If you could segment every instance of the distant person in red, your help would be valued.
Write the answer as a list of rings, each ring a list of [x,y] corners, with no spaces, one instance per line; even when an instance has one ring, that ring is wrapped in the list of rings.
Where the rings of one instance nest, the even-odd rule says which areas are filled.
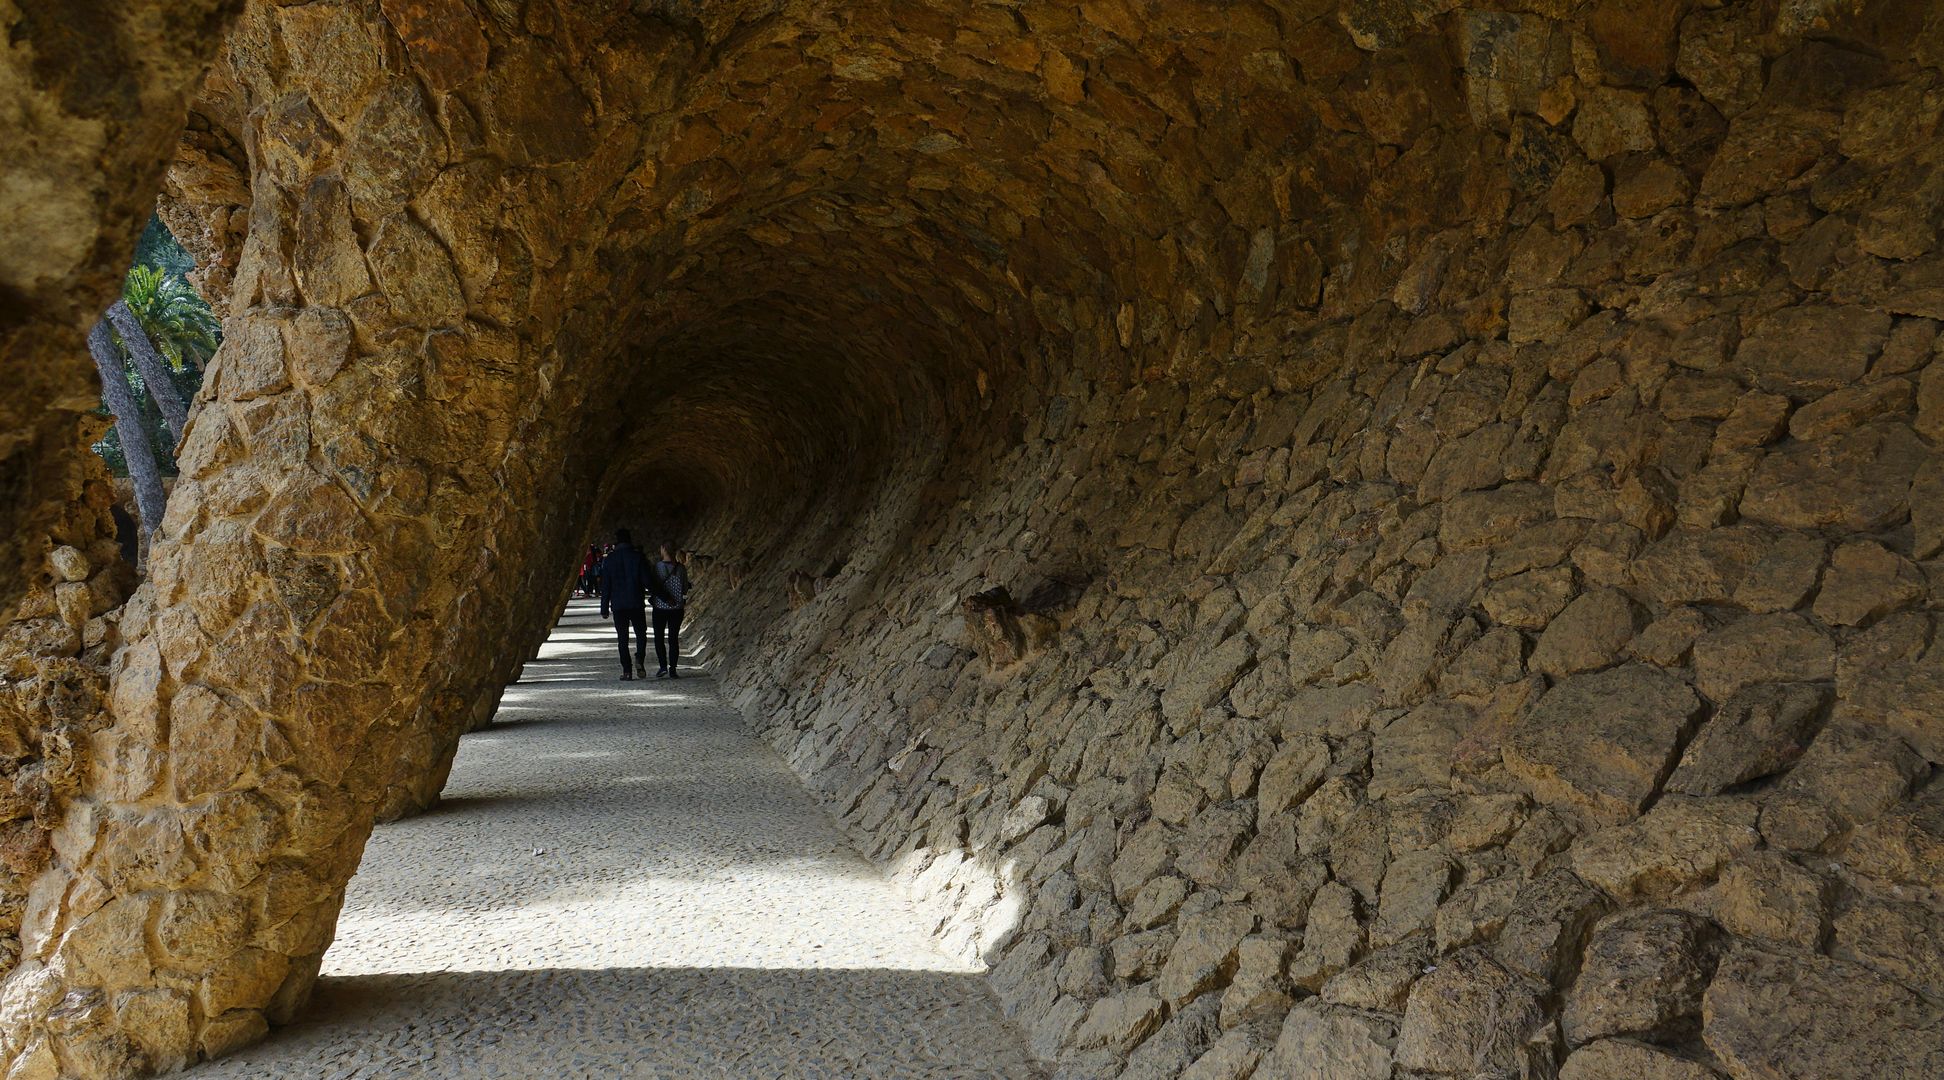
[[[686,568],[675,556],[673,543],[664,543],[659,550],[660,559],[650,566],[647,584],[652,612],[652,623],[657,657],[661,666],[655,677],[678,678],[679,637],[687,600],[692,591]]]
[[[592,597],[598,589],[598,570],[602,555],[598,546],[590,544],[583,558],[579,574],[579,596]]]

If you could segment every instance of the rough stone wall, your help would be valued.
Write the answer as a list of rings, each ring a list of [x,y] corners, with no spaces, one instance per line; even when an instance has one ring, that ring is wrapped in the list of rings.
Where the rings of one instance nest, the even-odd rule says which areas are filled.
[[[236,268],[247,236],[249,217],[249,160],[239,134],[244,121],[228,113],[240,103],[237,89],[230,81],[231,66],[227,61],[216,64],[190,114],[163,182],[155,210],[196,263],[188,277],[220,318],[226,316]]]
[[[741,582],[699,612],[746,712],[872,850],[936,907],[944,936],[994,963],[993,985],[1062,1076],[1191,1076],[1920,1077],[1944,1068],[1944,974],[1929,943],[1944,925],[1937,568],[1944,537],[1936,274],[1940,19],[1933,5],[1666,5],[1486,13],[1392,4],[1392,20],[1318,19],[1311,51],[1337,60],[1326,132],[1262,205],[1226,207],[1228,235],[1259,236],[1223,293],[1130,295],[1116,343],[1081,340],[1072,373],[969,420],[968,453],[916,460],[882,480],[865,515],[705,514],[695,542]],[[1276,211],[1281,200],[1330,225],[1321,282],[1290,276]]]
[[[88,474],[79,461],[90,427],[82,415],[98,405],[97,378],[83,339],[117,293],[192,95],[241,0],[167,0],[142,5],[9,3],[0,4],[6,47],[0,51],[0,130],[10,151],[0,200],[0,368],[0,622],[40,574],[50,549],[47,538],[82,495]]]
[[[1873,1076],[1938,1073],[1940,856],[1933,573],[1940,543],[1933,152],[1944,20],[1936,3],[1355,2],[583,4],[452,0],[248,4],[172,172],[170,212],[231,277],[226,330],[147,582],[123,611],[109,708],[26,906],[21,963],[0,991],[0,1047],[16,1076],[125,1076],[223,1052],[301,1006],[368,828],[433,799],[458,734],[482,718],[546,621],[591,520],[679,525],[699,557],[699,627],[747,713],[875,853],[908,875],[956,947],[981,954],[1039,1051],[1071,1076]]]
[[[60,806],[88,777],[86,753],[89,736],[110,720],[105,705],[108,661],[120,642],[118,608],[133,587],[133,573],[120,557],[110,511],[114,492],[101,461],[95,458],[83,493],[52,526],[46,565],[30,581],[11,621],[0,632],[0,728],[0,968],[12,969],[20,954],[19,932],[31,882],[51,858],[51,836],[60,821]]]

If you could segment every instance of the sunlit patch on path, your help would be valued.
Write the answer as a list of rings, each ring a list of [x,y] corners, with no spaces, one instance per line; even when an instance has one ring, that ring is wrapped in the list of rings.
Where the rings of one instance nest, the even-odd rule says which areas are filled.
[[[465,738],[441,807],[422,817],[378,828],[351,888],[319,992],[302,1020],[241,1054],[192,1070],[198,1078],[557,1077],[1033,1077],[1025,1051],[973,970],[933,949],[909,903],[850,847],[782,763],[713,698],[712,679],[619,683],[611,644],[590,604],[575,606],[520,684],[509,689],[493,727]]]

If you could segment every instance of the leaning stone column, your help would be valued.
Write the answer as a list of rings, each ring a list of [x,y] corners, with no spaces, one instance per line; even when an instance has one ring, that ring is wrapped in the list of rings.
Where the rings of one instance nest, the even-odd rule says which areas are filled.
[[[420,5],[322,2],[285,6],[252,3],[231,42],[229,64],[249,116],[251,228],[238,263],[225,339],[180,455],[183,473],[152,553],[150,578],[124,610],[106,725],[88,739],[89,774],[52,839],[52,864],[33,884],[21,933],[22,962],[0,989],[0,1076],[120,1078],[226,1052],[291,1016],[310,991],[366,838],[401,770],[440,770],[499,664],[500,635],[542,559],[570,557],[573,535],[526,528],[581,451],[555,416],[581,408],[585,381],[554,344],[561,320],[587,288],[583,204],[614,185],[604,174],[575,182],[595,149],[593,110],[567,74],[573,59],[525,37],[486,45],[495,28],[462,3],[443,3],[436,23],[413,22]],[[421,725],[450,704],[457,718],[450,733],[428,738]],[[496,125],[483,146],[475,117]]]

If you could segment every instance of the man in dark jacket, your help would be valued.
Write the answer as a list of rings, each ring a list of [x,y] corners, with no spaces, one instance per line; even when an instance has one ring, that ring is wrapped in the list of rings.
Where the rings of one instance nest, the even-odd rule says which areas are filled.
[[[601,610],[603,618],[612,613],[621,661],[623,682],[633,680],[638,669],[645,676],[645,654],[648,635],[645,598],[650,570],[646,558],[632,543],[630,531],[624,528],[616,531],[616,545],[603,561],[600,572]],[[630,626],[635,636],[635,650],[630,664],[629,635]]]

